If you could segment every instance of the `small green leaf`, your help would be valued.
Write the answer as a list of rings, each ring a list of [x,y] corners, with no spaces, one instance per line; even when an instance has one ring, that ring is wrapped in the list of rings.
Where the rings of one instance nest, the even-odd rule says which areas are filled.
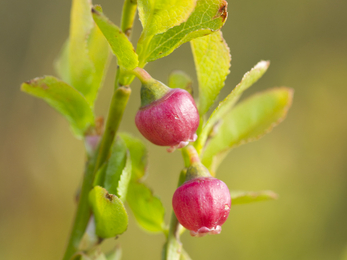
[[[169,77],[169,82],[168,84],[170,88],[179,88],[183,89],[187,91],[192,95],[193,95],[192,80],[189,75],[188,76],[185,72],[178,70],[176,70],[171,73]]]
[[[126,157],[126,161],[125,166],[120,177],[119,184],[118,182],[117,194],[122,201],[124,202],[126,198],[127,194],[128,187],[132,174],[132,168],[131,159],[129,151],[127,151]]]
[[[218,106],[213,112],[203,127],[202,131],[198,137],[196,144],[196,149],[200,152],[207,139],[208,135],[216,124],[227,112],[231,110],[231,109],[239,99],[243,92],[255,83],[259,79],[260,79],[267,70],[270,64],[270,61],[261,61],[255,65],[251,70],[244,75],[241,81],[224,100],[220,102]]]
[[[78,250],[81,251],[87,251],[94,247],[98,244],[99,240],[99,238],[95,233],[95,224],[94,217],[92,216],[89,221],[87,228],[85,231],[83,236],[79,244]]]
[[[106,259],[105,255],[101,252],[100,248],[97,247],[96,249],[88,251],[89,252],[80,252],[74,255],[70,260],[109,260],[107,259]]]
[[[144,184],[142,183],[132,181],[129,186],[127,200],[130,207],[139,225],[145,230],[149,232],[162,232],[164,229],[164,218],[165,210],[159,198],[153,195],[152,191]]]
[[[230,50],[223,37],[221,31],[217,31],[217,32],[192,40],[191,45],[198,77],[199,85],[199,113],[202,117],[209,109],[211,107],[218,96],[220,91],[224,86],[224,82],[230,71],[229,71],[231,59]]]
[[[278,196],[275,192],[267,190],[263,191],[231,191],[230,193],[231,195],[232,205],[244,204],[249,203],[261,201],[272,200],[274,200],[278,198]]]
[[[146,173],[148,161],[148,152],[146,147],[144,143],[139,139],[134,137],[127,133],[120,133],[119,135],[125,143],[128,150],[129,150],[132,164],[131,166],[132,170],[132,179],[134,180],[138,180],[143,177]]]
[[[92,111],[85,98],[76,90],[64,82],[57,79],[51,76],[46,76],[41,78],[36,78],[22,84],[21,87],[22,91],[44,100],[61,114],[68,120],[73,131],[77,137],[81,138],[88,129],[90,127],[94,125],[94,116]]]
[[[118,245],[117,244],[116,248],[114,248],[111,252],[106,255],[107,260],[121,260],[122,254],[122,248]]]
[[[131,43],[128,39],[126,35],[115,25],[101,12],[97,11],[96,9],[92,9],[93,18],[97,25],[108,41],[113,53],[117,56],[119,66],[123,67],[129,70],[134,69],[138,64],[138,57]]]
[[[89,201],[93,211],[95,219],[96,229],[96,233],[99,237],[103,238],[107,238],[114,237],[126,231],[128,224],[128,217],[126,211],[122,202],[117,196],[108,193],[107,190],[99,186],[95,186],[89,193]]]
[[[140,60],[141,64],[161,58],[166,56],[173,52],[177,48],[184,43],[198,37],[204,36],[213,32],[219,29],[224,25],[227,15],[227,2],[223,0],[198,0],[195,9],[189,17],[187,21],[164,32],[153,36],[148,43],[145,39],[138,42],[138,53],[140,53]]]
[[[127,149],[125,145],[125,144],[121,138],[117,137],[115,139],[111,148],[110,157],[107,164],[107,168],[106,170],[104,187],[106,188],[109,193],[116,194],[119,198],[118,189],[119,183],[127,162]]]
[[[152,35],[164,32],[168,29],[180,24],[188,19],[189,16],[194,9],[196,4],[197,0],[138,0],[138,7],[139,15],[142,25],[144,29],[143,32],[147,35]]]
[[[191,258],[186,251],[182,248],[180,258],[180,260],[193,260]]]
[[[102,186],[102,187],[104,186],[106,173],[107,167],[108,165],[106,161],[105,163],[103,163],[101,167],[98,170],[95,175],[94,182],[93,181],[93,186]]]
[[[272,130],[274,126],[283,121],[292,102],[293,94],[293,90],[291,89],[282,87],[268,90],[252,96],[241,103],[223,117],[220,123],[217,127],[216,133],[207,143],[202,155],[202,163],[214,173],[218,165],[221,160],[231,148],[241,144],[256,140]],[[221,154],[222,158],[214,157],[219,154]]]

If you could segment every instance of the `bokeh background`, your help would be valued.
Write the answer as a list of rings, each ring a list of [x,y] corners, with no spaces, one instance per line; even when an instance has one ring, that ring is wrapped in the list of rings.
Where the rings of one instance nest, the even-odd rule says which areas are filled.
[[[192,259],[275,260],[342,260],[347,252],[347,33],[347,0],[298,0],[286,1],[268,0],[229,1],[229,16],[223,32],[232,54],[232,68],[220,97],[229,93],[247,71],[261,59],[271,60],[270,70],[246,93],[245,97],[257,91],[276,86],[287,86],[295,89],[294,102],[286,120],[270,134],[256,142],[242,146],[232,151],[219,169],[218,177],[227,183],[231,190],[275,190],[280,196],[279,200],[232,207],[230,215],[220,235],[193,239],[187,232],[181,238]],[[75,210],[74,195],[80,183],[85,159],[82,142],[74,139],[65,120],[42,101],[21,93],[19,87],[22,82],[38,76],[55,74],[52,64],[68,34],[70,1],[19,0],[1,1],[0,19],[0,259],[8,260],[25,259],[61,259]],[[164,149],[147,143],[150,153],[149,175],[146,181],[162,199],[167,210],[166,221],[171,214],[171,197],[175,189],[178,174],[183,165],[179,151],[169,155]],[[118,239],[106,242],[106,248],[119,243],[123,248],[123,259],[160,259],[160,252],[164,239],[163,235],[151,235],[142,231],[131,216],[128,231]],[[146,68],[154,77],[165,82],[173,69],[182,69],[192,76],[197,89],[197,82],[189,44],[184,44],[170,56],[149,64]],[[139,82],[135,80],[131,99],[120,129],[141,137],[134,125],[134,117],[139,104]],[[105,115],[108,109],[116,65],[114,58],[98,99],[96,109],[98,115]],[[122,1],[98,0],[105,12],[115,23],[119,23]],[[135,43],[142,27],[137,19],[132,39]]]

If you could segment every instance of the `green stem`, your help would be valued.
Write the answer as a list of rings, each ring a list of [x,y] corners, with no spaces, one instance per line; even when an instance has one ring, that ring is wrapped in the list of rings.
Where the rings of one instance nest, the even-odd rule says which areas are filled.
[[[100,167],[106,160],[108,156],[110,148],[112,144],[118,129],[126,106],[132,90],[128,87],[134,78],[134,76],[126,74],[121,68],[117,71],[115,83],[115,91],[113,95],[104,133],[101,140],[98,151],[87,163],[86,170],[83,180],[82,187],[76,213],[75,218],[65,254],[63,260],[69,260],[73,254],[77,252],[81,240],[88,224],[91,213],[91,211],[88,200],[89,193],[93,186],[93,183],[96,173]],[[125,0],[123,9],[121,27],[129,38],[136,13],[137,0]]]
[[[106,160],[111,146],[118,129],[126,106],[131,92],[131,89],[127,86],[121,86],[114,92],[111,103],[110,110],[107,120],[105,130],[100,145],[98,156],[95,167],[94,175],[100,167]]]
[[[77,251],[82,237],[87,226],[90,216],[90,212],[88,200],[88,195],[93,183],[93,176],[95,160],[95,157],[92,157],[87,163],[80,194],[75,218],[73,226],[66,251],[63,260],[69,260],[73,254]]]
[[[182,248],[182,244],[179,239],[180,233],[180,225],[176,216],[174,212],[173,211],[170,222],[170,226],[168,235],[167,240],[165,252],[163,260],[179,260]],[[185,169],[181,171],[178,183],[178,187],[182,185],[184,183],[186,175],[186,171]]]
[[[105,161],[107,157],[120,123],[131,92],[130,88],[126,86],[120,86],[114,93],[111,103],[110,110],[107,121],[105,131],[102,138],[96,158],[94,156],[88,164],[85,176],[83,181],[82,188],[75,218],[67,248],[63,260],[69,260],[74,253],[78,250],[79,243],[82,238],[88,223],[91,213],[91,211],[88,200],[88,196],[89,192],[92,188],[96,172]]]
[[[200,162],[200,159],[198,154],[196,150],[193,145],[188,145],[182,149],[182,154],[185,162],[185,166],[188,167],[192,164],[198,162]]]
[[[125,0],[123,6],[121,24],[121,28],[124,33],[130,38],[131,33],[133,26],[134,19],[136,14],[137,4],[137,0]]]

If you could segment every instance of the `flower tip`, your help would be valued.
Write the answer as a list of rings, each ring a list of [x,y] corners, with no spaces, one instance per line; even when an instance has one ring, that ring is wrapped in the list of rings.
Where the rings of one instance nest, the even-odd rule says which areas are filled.
[[[186,141],[182,141],[178,144],[174,146],[172,146],[168,148],[167,147],[167,152],[171,153],[173,152],[177,149],[183,148],[184,147],[188,145],[190,141],[191,142],[195,142],[197,139],[197,134],[195,133]]]
[[[210,229],[206,227],[202,227],[196,231],[190,231],[190,235],[194,237],[202,237],[209,234],[212,235],[216,234],[220,234],[222,229],[220,225],[218,225],[215,227]]]

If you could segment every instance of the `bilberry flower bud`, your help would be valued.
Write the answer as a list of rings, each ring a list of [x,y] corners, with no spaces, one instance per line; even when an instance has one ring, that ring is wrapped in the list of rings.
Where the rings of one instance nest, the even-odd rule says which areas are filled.
[[[182,89],[172,89],[160,82],[152,78],[147,73],[140,78],[142,82],[141,93],[141,106],[136,115],[135,122],[138,129],[144,137],[154,144],[161,146],[168,146],[172,147],[167,151],[172,151],[176,148],[181,148],[185,146],[190,142],[197,140],[196,131],[199,125],[199,114],[193,97],[186,91]],[[145,73],[142,69],[140,73]]]
[[[219,234],[221,231],[221,226],[227,219],[229,214],[231,203],[231,199],[229,190],[226,184],[222,181],[212,177],[204,166],[200,163],[197,163],[188,168],[187,173],[188,180],[178,187],[174,194],[172,199],[173,209],[178,220],[182,226],[189,230],[191,235],[199,237],[209,234]]]

